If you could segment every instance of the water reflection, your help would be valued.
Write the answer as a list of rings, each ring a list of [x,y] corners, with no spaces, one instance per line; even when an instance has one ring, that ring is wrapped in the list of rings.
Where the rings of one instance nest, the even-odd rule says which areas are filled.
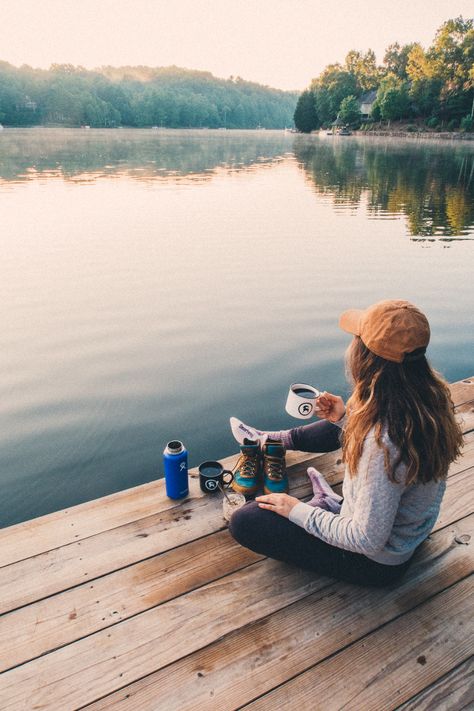
[[[0,184],[58,177],[75,182],[91,182],[102,177],[126,176],[139,180],[183,179],[206,180],[220,170],[239,171],[266,164],[271,165],[292,148],[292,137],[280,131],[253,131],[249,141],[249,131],[165,130],[152,130],[122,129],[112,130],[38,129],[9,129],[0,133]]]
[[[319,195],[331,195],[335,206],[358,206],[366,201],[369,216],[379,219],[391,216],[406,216],[409,234],[419,239],[447,239],[471,235],[474,221],[474,146],[449,143],[419,143],[412,140],[402,142],[386,141],[371,138],[350,140],[331,137],[327,140],[300,136],[295,140],[294,151],[298,161]]]
[[[471,237],[474,223],[474,146],[468,143],[400,141],[373,138],[345,138],[309,136],[293,136],[276,131],[95,130],[88,131],[35,128],[3,131],[0,135],[0,189],[11,183],[58,178],[71,182],[89,183],[104,177],[126,177],[141,181],[206,181],[221,172],[238,172],[259,169],[294,155],[317,194],[330,197],[336,210],[365,206],[370,219],[405,218],[409,235],[419,241],[449,240]]]

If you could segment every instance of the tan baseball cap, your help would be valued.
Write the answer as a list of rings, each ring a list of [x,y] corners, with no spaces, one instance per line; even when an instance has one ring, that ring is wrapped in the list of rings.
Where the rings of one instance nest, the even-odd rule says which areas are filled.
[[[385,300],[375,304],[364,310],[354,309],[346,311],[340,316],[339,324],[340,328],[347,332],[360,337],[365,346],[372,352],[387,360],[399,363],[403,362],[405,355],[419,349],[427,347],[430,339],[430,328],[426,316],[414,305],[407,301],[401,300]]]

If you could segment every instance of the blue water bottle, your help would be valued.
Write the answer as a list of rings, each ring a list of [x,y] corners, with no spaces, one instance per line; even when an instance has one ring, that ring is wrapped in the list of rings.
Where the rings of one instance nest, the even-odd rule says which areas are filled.
[[[166,493],[169,498],[175,499],[179,499],[187,496],[189,492],[188,479],[188,454],[182,442],[177,440],[173,440],[168,443],[163,453]]]

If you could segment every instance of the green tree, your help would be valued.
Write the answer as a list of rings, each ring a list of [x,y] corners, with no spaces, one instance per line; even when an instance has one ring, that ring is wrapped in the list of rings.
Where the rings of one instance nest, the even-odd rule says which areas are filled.
[[[444,23],[438,30],[433,44],[427,52],[433,69],[433,73],[441,83],[440,98],[441,104],[440,111],[446,118],[453,117],[460,119],[468,111],[473,99],[473,84],[471,74],[474,63],[474,21],[459,17]]]
[[[298,100],[294,114],[294,122],[297,129],[302,132],[309,133],[319,127],[318,117],[316,112],[314,95],[311,90],[306,90],[301,95]]]
[[[357,95],[357,80],[354,74],[348,71],[338,63],[327,67],[318,78],[313,80],[310,87],[315,96],[316,110],[320,124],[327,125],[335,120],[342,100],[348,96]]]
[[[363,92],[372,90],[376,88],[379,82],[381,72],[377,66],[375,53],[370,49],[364,54],[356,50],[352,50],[346,55],[345,62],[345,66],[348,72],[354,76],[356,80],[358,90]]]
[[[405,81],[408,77],[407,72],[408,58],[415,44],[412,43],[401,46],[397,41],[389,46],[386,50],[383,61],[387,71],[388,72]]]
[[[427,54],[419,43],[415,43],[409,53],[406,70],[410,84],[409,93],[411,99],[412,99],[414,111],[419,115],[428,116],[436,113],[439,107],[440,97],[440,92],[442,84],[441,80],[436,76],[435,67],[429,55]]]
[[[36,70],[26,66],[19,69],[5,62],[0,62],[0,112],[4,123],[8,125],[29,125],[42,122],[52,122],[67,126],[86,124],[109,127],[121,124],[136,126],[160,125],[173,127],[218,126],[253,128],[258,124],[268,128],[282,128],[291,124],[298,96],[296,92],[286,92],[245,81],[240,78],[229,80],[218,79],[208,72],[191,71],[175,67],[103,67],[92,72],[70,64],[53,64],[49,71]]]
[[[361,114],[359,104],[359,102],[355,96],[351,95],[343,99],[340,105],[339,116],[340,121],[351,126],[360,125],[361,119]]]
[[[402,83],[397,87],[391,87],[386,89],[377,100],[379,106],[382,119],[387,121],[396,120],[406,117],[409,113],[410,107],[410,102],[406,85]]]

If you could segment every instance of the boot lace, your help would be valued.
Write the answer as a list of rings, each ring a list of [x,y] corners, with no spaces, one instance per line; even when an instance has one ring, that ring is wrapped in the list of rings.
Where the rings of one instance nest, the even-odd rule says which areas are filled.
[[[285,473],[284,468],[284,459],[277,457],[271,457],[266,454],[264,462],[266,473],[269,478],[279,480],[283,479]]]
[[[235,467],[234,471],[239,471],[242,476],[247,477],[251,477],[255,476],[256,471],[257,467],[257,458],[258,457],[243,453],[240,457]]]

